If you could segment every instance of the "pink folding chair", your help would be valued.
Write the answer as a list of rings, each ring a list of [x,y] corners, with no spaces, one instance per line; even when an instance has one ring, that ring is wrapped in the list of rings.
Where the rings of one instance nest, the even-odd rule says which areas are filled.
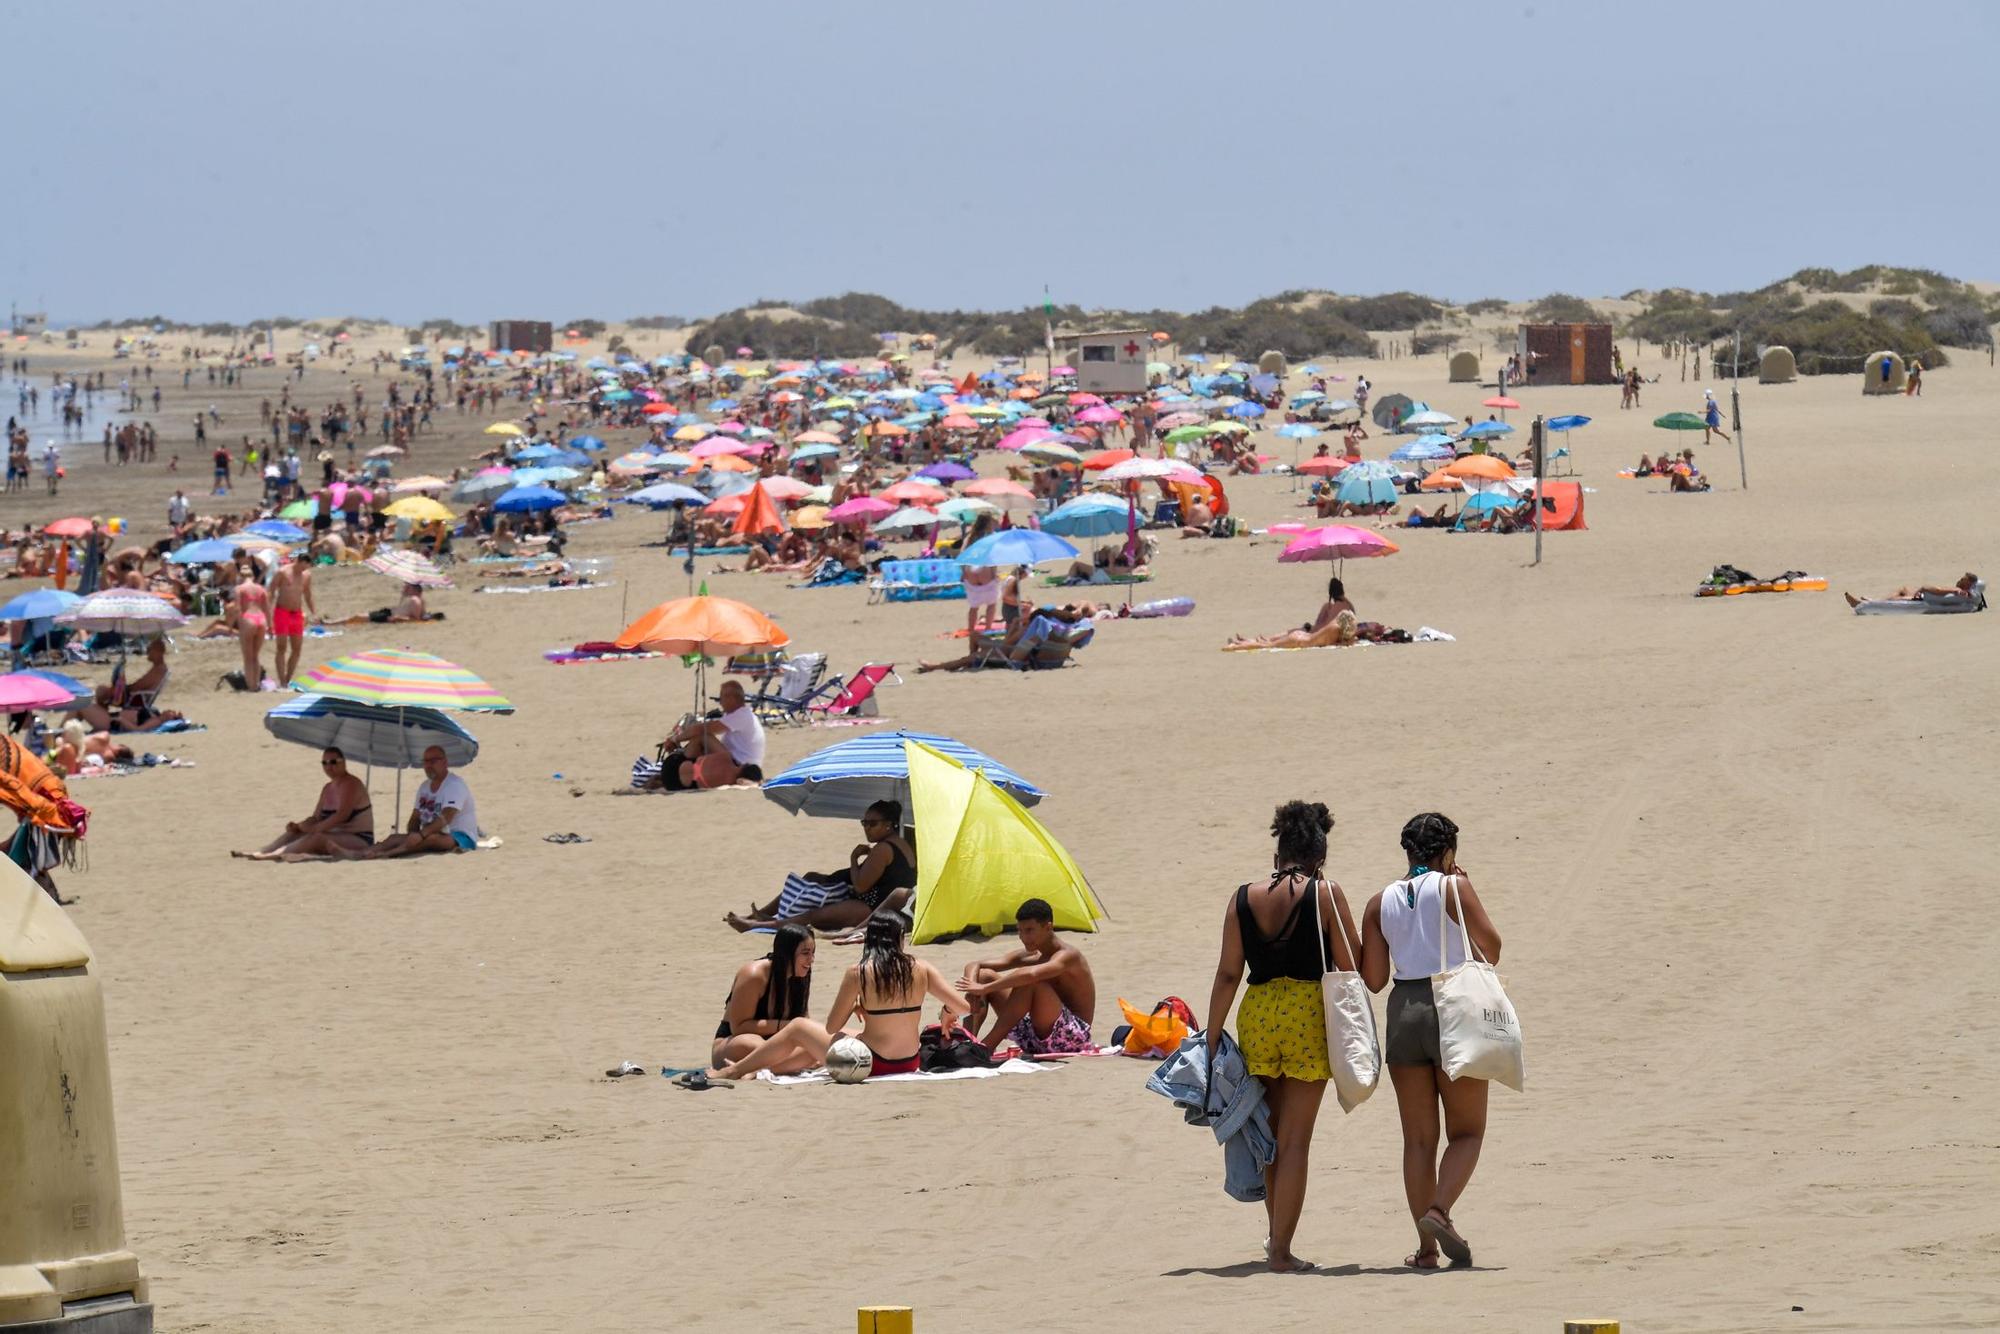
[[[859,715],[872,699],[877,689],[886,681],[901,685],[900,677],[895,674],[893,664],[867,664],[855,672],[838,695],[824,704],[809,704],[805,711],[814,722]]]

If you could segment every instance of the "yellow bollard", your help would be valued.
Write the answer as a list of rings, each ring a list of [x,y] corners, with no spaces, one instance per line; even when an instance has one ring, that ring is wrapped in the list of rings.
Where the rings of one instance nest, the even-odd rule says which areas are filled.
[[[911,1307],[890,1306],[858,1307],[857,1316],[857,1334],[913,1334],[913,1312]]]
[[[1620,1322],[1616,1320],[1588,1319],[1564,1320],[1564,1334],[1620,1334]]]

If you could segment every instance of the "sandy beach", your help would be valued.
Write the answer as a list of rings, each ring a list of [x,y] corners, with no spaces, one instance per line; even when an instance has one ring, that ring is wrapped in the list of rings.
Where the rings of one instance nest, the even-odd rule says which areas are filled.
[[[720,918],[845,852],[851,826],[790,816],[753,791],[614,800],[608,794],[691,701],[691,675],[675,660],[554,667],[542,650],[603,637],[687,586],[659,516],[629,508],[572,536],[611,586],[521,597],[441,592],[446,622],[307,641],[306,665],[361,648],[412,647],[471,666],[516,703],[516,715],[469,720],[484,749],[465,774],[500,850],[379,865],[250,866],[226,851],[264,842],[318,790],[313,753],[271,739],[260,720],[277,698],[209,689],[237,659],[233,640],[181,645],[167,701],[209,729],[148,744],[197,766],[74,784],[93,814],[88,871],[64,880],[106,985],[129,1242],[150,1275],[162,1331],[846,1329],[859,1304],[911,1304],[922,1331],[1151,1331],[1197,1317],[1258,1326],[1559,1328],[1563,1316],[1617,1315],[1634,1331],[1985,1328],[2000,1305],[1994,926],[1982,900],[1996,854],[1994,616],[1855,618],[1840,598],[1993,570],[1992,476],[1981,445],[2000,407],[2000,374],[1969,352],[1927,379],[1922,398],[1863,398],[1855,374],[1741,387],[1749,489],[1730,446],[1695,446],[1715,491],[1688,496],[1617,472],[1671,442],[1653,417],[1700,407],[1702,387],[1648,347],[1643,409],[1621,412],[1615,386],[1518,389],[1522,412],[1593,417],[1570,441],[1589,531],[1530,536],[1398,532],[1401,554],[1344,568],[1361,616],[1456,641],[1251,655],[1218,651],[1229,634],[1278,632],[1313,615],[1329,568],[1277,564],[1278,537],[1164,542],[1144,597],[1193,597],[1188,618],[1107,623],[1065,671],[917,676],[916,660],[949,655],[964,603],[868,606],[865,591],[699,569],[711,592],[751,602],[840,669],[896,662],[880,707],[898,725],[953,734],[1029,776],[1051,794],[1035,812],[1086,872],[1112,916],[1080,944],[1098,976],[1100,1039],[1126,1000],[1206,999],[1228,892],[1268,869],[1270,810],[1288,797],[1327,801],[1337,817],[1327,869],[1356,906],[1404,871],[1396,831],[1417,810],[1445,810],[1507,944],[1504,973],[1527,1035],[1528,1092],[1496,1091],[1483,1160],[1456,1217],[1479,1248],[1475,1273],[1412,1274],[1393,1096],[1320,1118],[1299,1252],[1328,1268],[1296,1279],[1261,1272],[1262,1212],[1224,1197],[1214,1142],[1143,1087],[1151,1062],[1107,1058],[985,1082],[679,1091],[660,1078],[605,1079],[619,1060],[680,1067],[704,1060],[734,967],[767,948]],[[153,538],[176,480],[210,513],[192,416],[215,401],[233,443],[281,384],[272,368],[230,393],[180,383],[165,357],[161,464],[108,470],[84,441],[60,497],[9,497],[5,523],[116,513]],[[1443,356],[1321,365],[1466,416],[1493,390],[1448,382]],[[1829,591],[1696,600],[1694,586],[1717,564],[1827,575]],[[398,472],[448,472],[491,443],[484,417],[444,412]],[[1290,476],[1230,479],[1235,511],[1256,526],[1311,515]],[[381,604],[386,581],[345,567],[317,575],[321,609],[341,615]],[[133,373],[97,334],[76,354],[25,348],[38,381],[57,368]],[[292,392],[312,406],[391,377],[318,362]],[[770,733],[770,773],[847,734],[797,727]],[[822,1012],[851,953],[821,945],[813,1009]],[[982,947],[962,942],[917,950],[953,974]],[[673,336],[633,335],[643,357]]]

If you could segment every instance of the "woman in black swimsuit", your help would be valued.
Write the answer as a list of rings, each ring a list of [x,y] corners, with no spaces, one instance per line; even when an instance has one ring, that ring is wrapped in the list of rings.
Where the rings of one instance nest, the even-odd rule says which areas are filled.
[[[253,860],[292,860],[331,856],[365,849],[374,843],[371,801],[365,785],[348,771],[343,750],[330,746],[322,752],[321,765],[326,779],[313,814],[301,821],[287,822],[284,833],[258,852],[234,851],[231,856]]]
[[[786,925],[836,931],[859,927],[876,911],[900,909],[910,899],[917,882],[915,849],[901,833],[902,807],[899,802],[884,799],[869,806],[861,821],[865,840],[851,851],[849,868],[833,873],[806,873],[789,876],[778,898],[766,905],[753,904],[751,914],[726,913],[725,921],[740,932]]]
[[[782,1028],[787,1021],[805,1015],[809,1004],[812,971],[817,943],[811,932],[796,926],[778,927],[770,954],[742,965],[736,973],[712,1047],[712,1063],[719,1066],[748,1056]],[[782,1074],[810,1066],[810,1058],[801,1053],[776,1068]]]
[[[763,1069],[780,1069],[803,1055],[808,1065],[820,1065],[836,1037],[858,1036],[874,1055],[873,1076],[917,1070],[923,1001],[926,993],[940,1002],[944,1027],[952,1030],[969,1010],[969,1002],[932,963],[911,956],[905,948],[905,923],[901,913],[881,911],[868,918],[861,960],[846,970],[825,1026],[803,1016],[789,1021],[747,1057],[717,1069],[678,1080],[739,1079]],[[858,1032],[843,1031],[843,1026],[856,1014],[862,1022]]]

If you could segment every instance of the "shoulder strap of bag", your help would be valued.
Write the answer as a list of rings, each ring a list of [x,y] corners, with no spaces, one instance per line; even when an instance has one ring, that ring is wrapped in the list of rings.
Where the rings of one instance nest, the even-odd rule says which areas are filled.
[[[1464,954],[1468,961],[1475,960],[1483,964],[1487,962],[1477,948],[1471,938],[1455,876],[1445,876],[1440,895],[1442,912],[1443,890],[1447,885],[1450,889],[1452,899],[1458,910],[1458,920],[1464,945]],[[1441,954],[1444,949],[1441,931]]]
[[[1319,890],[1324,881],[1315,878],[1311,887],[1315,912],[1315,930],[1322,963],[1322,975],[1334,971],[1326,954],[1326,934],[1323,928],[1319,902]],[[1335,919],[1336,929],[1340,931],[1343,943],[1348,945],[1351,959],[1355,961],[1357,969],[1359,960],[1359,947],[1357,942],[1351,941],[1336,908]]]

